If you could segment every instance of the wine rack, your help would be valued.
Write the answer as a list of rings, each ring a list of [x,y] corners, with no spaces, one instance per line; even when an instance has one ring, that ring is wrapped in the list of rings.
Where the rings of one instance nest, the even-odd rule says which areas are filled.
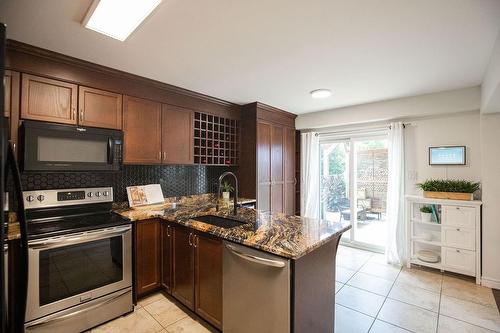
[[[213,165],[237,165],[239,157],[239,122],[236,120],[199,112],[195,112],[194,123],[194,160],[195,164]]]

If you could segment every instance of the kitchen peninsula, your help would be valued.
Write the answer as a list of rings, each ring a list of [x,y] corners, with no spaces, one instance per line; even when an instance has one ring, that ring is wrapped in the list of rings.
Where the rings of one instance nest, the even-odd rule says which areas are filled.
[[[131,209],[126,208],[115,211],[135,222],[136,262],[136,295],[140,296],[159,289],[164,290],[216,327],[231,332],[222,314],[239,306],[231,297],[231,309],[222,304],[229,298],[222,292],[223,279],[225,292],[230,288],[225,282],[230,279],[230,268],[223,266],[229,263],[225,251],[241,244],[263,255],[272,254],[280,262],[287,263],[289,273],[286,279],[290,289],[287,301],[281,309],[271,308],[263,314],[274,318],[273,322],[289,321],[283,325],[291,332],[333,332],[334,322],[335,257],[340,235],[351,227],[347,222],[334,222],[267,212],[246,208],[240,208],[236,217],[231,215],[227,209],[216,212],[214,195],[198,195],[164,200],[164,204]],[[241,222],[241,226],[225,228],[198,221],[198,217],[207,215],[232,218]],[[252,312],[258,310],[260,322],[266,322],[259,310],[249,305],[245,312],[245,317],[252,319]],[[267,309],[266,301],[273,303],[270,296],[268,300],[262,299],[259,308]],[[254,263],[254,270],[264,269]],[[255,283],[247,278],[245,282],[251,285]],[[268,278],[273,279],[276,274],[270,273]],[[253,293],[262,294],[251,287]],[[273,281],[269,281],[269,287],[273,287]],[[240,297],[244,297],[245,293],[242,289]],[[256,259],[260,256],[249,256]]]

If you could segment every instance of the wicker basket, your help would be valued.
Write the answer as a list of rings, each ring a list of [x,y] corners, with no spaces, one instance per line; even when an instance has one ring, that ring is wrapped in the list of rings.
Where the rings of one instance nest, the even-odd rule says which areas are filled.
[[[423,191],[423,196],[427,198],[443,199],[458,200],[464,200],[469,201],[473,200],[473,193],[468,193],[446,192],[441,192],[427,191]]]

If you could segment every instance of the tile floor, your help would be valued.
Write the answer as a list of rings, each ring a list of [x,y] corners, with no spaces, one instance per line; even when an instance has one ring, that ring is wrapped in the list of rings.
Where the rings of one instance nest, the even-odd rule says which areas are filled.
[[[415,268],[409,269],[396,267],[386,264],[382,255],[342,246],[338,250],[336,282],[336,310],[335,333],[383,333],[387,332],[446,333],[469,333],[500,332],[500,316],[491,289],[475,285],[474,280],[462,276],[439,272],[435,270]]]
[[[410,270],[386,264],[383,255],[340,246],[337,257],[336,306],[335,333],[396,333],[400,332],[433,333],[471,333],[500,332],[500,316],[491,289],[478,286],[471,280],[458,275],[442,274],[438,271],[414,268]],[[91,333],[111,333],[134,332],[138,333],[175,332],[197,333],[214,331],[212,328],[185,313],[173,299],[159,293],[141,300],[133,313],[115,320],[93,329]]]

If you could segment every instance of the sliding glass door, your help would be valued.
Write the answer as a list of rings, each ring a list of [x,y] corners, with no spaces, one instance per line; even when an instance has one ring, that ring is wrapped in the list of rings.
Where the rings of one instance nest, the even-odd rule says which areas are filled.
[[[388,158],[387,141],[385,135],[375,137],[364,137],[339,140],[321,140],[320,147],[320,200],[321,218],[334,221],[350,221],[353,228],[342,236],[342,241],[357,247],[378,251],[384,251],[386,240],[386,204],[388,171],[387,164]]]

